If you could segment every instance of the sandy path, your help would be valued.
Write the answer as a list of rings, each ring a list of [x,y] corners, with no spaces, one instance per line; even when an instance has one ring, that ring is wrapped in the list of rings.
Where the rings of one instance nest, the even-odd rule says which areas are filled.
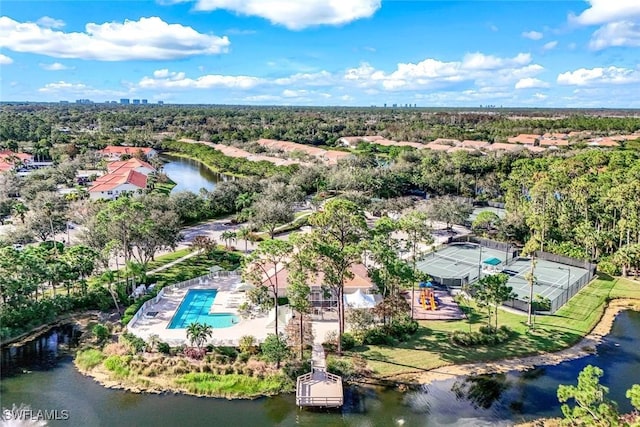
[[[600,320],[593,330],[574,346],[557,352],[497,361],[493,362],[484,362],[456,365],[451,365],[438,368],[419,374],[412,374],[411,379],[422,384],[427,384],[439,380],[449,379],[456,376],[476,375],[490,373],[500,373],[515,370],[520,371],[543,365],[555,365],[565,361],[580,358],[593,353],[594,349],[610,331],[617,314],[627,309],[640,310],[640,301],[631,299],[612,300]]]

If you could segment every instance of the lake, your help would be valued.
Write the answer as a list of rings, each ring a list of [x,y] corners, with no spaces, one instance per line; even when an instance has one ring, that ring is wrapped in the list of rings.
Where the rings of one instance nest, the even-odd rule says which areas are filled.
[[[198,161],[186,158],[162,154],[159,158],[165,162],[163,169],[164,173],[177,184],[172,190],[173,193],[183,191],[189,191],[198,194],[201,188],[211,191],[215,188],[217,183],[235,179],[231,176],[214,172],[209,169],[202,163]]]
[[[33,410],[69,410],[69,420],[50,421],[48,425],[117,426],[121,425],[156,426],[186,425],[190,426],[225,425],[258,427],[275,425],[282,426],[410,426],[449,425],[453,426],[510,425],[517,421],[561,415],[556,393],[559,384],[575,384],[578,373],[588,364],[598,365],[606,372],[601,382],[611,388],[610,397],[619,403],[621,411],[631,411],[631,406],[623,394],[635,383],[640,383],[640,347],[636,344],[640,338],[640,313],[627,311],[620,314],[615,322],[611,333],[598,348],[597,354],[553,366],[540,367],[531,371],[461,378],[435,382],[417,391],[402,393],[394,390],[370,389],[354,387],[345,390],[345,407],[339,412],[322,412],[299,410],[292,395],[246,401],[233,401],[177,395],[144,395],[106,389],[76,371],[66,350],[73,346],[72,329],[57,329],[18,350],[4,349],[2,355],[2,372],[5,376],[0,382],[3,408],[15,404],[29,404]]]

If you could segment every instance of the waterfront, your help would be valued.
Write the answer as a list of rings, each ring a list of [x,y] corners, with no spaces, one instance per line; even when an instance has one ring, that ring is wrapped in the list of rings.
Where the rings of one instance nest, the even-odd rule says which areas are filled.
[[[163,172],[172,180],[177,184],[172,190],[173,193],[184,191],[189,191],[198,194],[202,188],[208,191],[214,190],[217,184],[233,178],[229,176],[212,171],[199,161],[177,156],[162,154],[161,158],[165,163],[163,167]]]
[[[30,343],[29,349],[9,355],[9,349],[3,349],[3,375],[13,371],[17,374],[4,378],[0,383],[3,407],[24,403],[36,410],[69,410],[69,420],[50,421],[49,425],[122,425],[122,420],[136,426],[158,426],[177,425],[189,420],[189,426],[210,425],[217,422],[232,423],[237,426],[297,425],[312,426],[383,426],[396,425],[415,426],[438,425],[510,425],[517,421],[561,415],[556,396],[557,384],[574,384],[580,370],[589,364],[597,365],[605,371],[602,382],[611,388],[610,397],[619,403],[621,412],[632,409],[624,394],[633,383],[640,383],[637,367],[640,360],[640,349],[633,343],[640,338],[640,313],[627,311],[618,316],[611,332],[599,347],[597,354],[525,372],[514,372],[476,377],[462,377],[433,383],[417,391],[402,393],[397,391],[354,387],[346,390],[345,407],[339,412],[298,411],[292,395],[258,399],[233,401],[177,395],[161,395],[139,394],[107,389],[77,372],[68,353],[64,351],[69,342],[69,330],[55,331]]]

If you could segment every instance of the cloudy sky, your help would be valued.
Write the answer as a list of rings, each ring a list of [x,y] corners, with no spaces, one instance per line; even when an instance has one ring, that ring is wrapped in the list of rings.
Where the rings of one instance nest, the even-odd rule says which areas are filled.
[[[572,107],[640,107],[640,0],[537,1],[333,0],[83,0],[2,0],[0,23],[0,101],[54,101],[87,98],[97,102],[131,97],[175,103],[313,105],[351,105],[416,104],[420,106],[476,106],[480,105]]]

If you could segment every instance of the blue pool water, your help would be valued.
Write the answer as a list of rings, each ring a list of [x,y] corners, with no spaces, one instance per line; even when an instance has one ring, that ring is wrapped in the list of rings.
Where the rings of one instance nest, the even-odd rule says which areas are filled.
[[[209,312],[217,293],[217,290],[201,289],[188,291],[169,324],[168,329],[178,329],[187,328],[188,325],[195,322],[212,326],[214,328],[225,328],[230,327],[239,322],[238,316],[228,313],[220,313],[210,314]]]

